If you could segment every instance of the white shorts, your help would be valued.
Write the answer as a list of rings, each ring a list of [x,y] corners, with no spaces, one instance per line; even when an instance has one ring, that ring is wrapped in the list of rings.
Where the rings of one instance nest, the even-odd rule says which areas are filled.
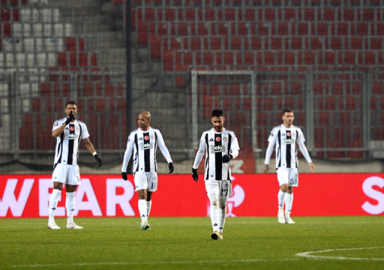
[[[296,168],[278,168],[277,171],[277,176],[280,187],[281,186],[284,184],[288,184],[288,186],[295,187],[299,186],[298,185],[298,169]]]
[[[157,173],[155,172],[135,172],[134,177],[135,187],[135,191],[140,190],[146,189],[147,190],[150,192],[153,192],[157,190],[158,180]]]
[[[206,191],[209,199],[211,200],[214,198],[220,200],[225,199],[225,201],[228,197],[232,197],[232,184],[230,180],[205,180]]]
[[[74,165],[60,164],[61,163],[57,164],[53,172],[52,177],[52,181],[55,182],[59,182],[65,184],[72,185],[76,185],[74,186],[80,185],[81,181],[79,169],[79,165]]]

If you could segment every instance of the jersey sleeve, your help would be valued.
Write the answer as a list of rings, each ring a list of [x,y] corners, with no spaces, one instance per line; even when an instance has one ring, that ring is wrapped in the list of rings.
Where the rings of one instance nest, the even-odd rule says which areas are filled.
[[[132,132],[128,137],[128,139],[126,149],[124,156],[122,167],[121,171],[125,173],[127,171],[127,167],[129,162],[132,155],[134,144],[134,137],[135,133]]]
[[[308,163],[311,163],[312,161],[310,157],[307,149],[304,143],[305,142],[305,138],[303,133],[299,127],[298,129],[298,136],[297,143],[301,152]]]
[[[240,147],[238,141],[237,137],[236,136],[233,131],[232,135],[233,139],[232,137],[231,144],[231,153],[230,153],[233,157],[233,159],[237,157],[239,154]]]
[[[166,146],[164,140],[160,131],[158,130],[154,131],[156,132],[158,139],[158,145],[164,157],[168,163],[172,162],[172,160],[169,151]]]
[[[82,131],[82,138],[80,139],[85,139],[89,137],[90,137],[90,135],[88,131],[87,127],[84,123],[80,123],[80,126],[81,124],[83,130]]]
[[[198,168],[201,161],[204,155],[204,153],[206,150],[206,144],[205,137],[206,133],[203,133],[201,139],[200,138],[200,143],[199,148],[196,154],[196,156],[192,167],[193,169],[197,169]]]
[[[264,164],[269,164],[271,156],[273,152],[273,149],[277,139],[277,135],[276,128],[274,128],[271,132],[268,139],[268,146],[266,152],[265,160]]]
[[[61,127],[65,122],[62,118],[61,120],[56,120],[53,125],[52,130],[53,131]]]

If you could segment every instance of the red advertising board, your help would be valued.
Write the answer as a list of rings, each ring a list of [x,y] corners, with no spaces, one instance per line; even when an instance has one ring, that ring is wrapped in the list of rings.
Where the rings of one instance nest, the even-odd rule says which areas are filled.
[[[299,187],[294,189],[294,199],[292,211],[292,216],[344,216],[367,215],[384,215],[384,174],[360,173],[362,174],[299,174]],[[75,215],[81,217],[107,217],[138,216],[137,195],[134,191],[133,176],[129,175],[129,181],[123,181],[119,175],[82,175],[82,182],[76,193],[76,210]],[[49,200],[52,189],[51,175],[0,175],[0,218],[29,217],[47,217]],[[209,212],[209,204],[206,193],[202,174],[197,184],[190,175],[159,175],[159,188],[153,195],[152,217],[200,217],[207,216]],[[228,216],[277,216],[277,194],[279,189],[276,174],[271,174],[241,174],[233,175],[233,197],[228,199]],[[65,190],[64,188],[56,212],[56,216],[65,216]]]

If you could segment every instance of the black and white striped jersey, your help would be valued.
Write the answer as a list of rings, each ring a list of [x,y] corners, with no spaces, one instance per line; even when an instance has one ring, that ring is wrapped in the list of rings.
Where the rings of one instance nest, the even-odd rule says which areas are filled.
[[[273,146],[276,145],[275,149],[276,157],[276,168],[298,168],[297,145],[299,146],[301,152],[307,161],[308,163],[312,162],[307,150],[304,144],[305,140],[304,135],[302,131],[299,127],[293,125],[289,128],[286,128],[283,124],[274,128],[273,128],[268,139],[269,143],[267,151],[266,150],[265,164],[269,164],[270,158],[272,154],[273,150]]]
[[[231,180],[231,168],[230,166],[231,162],[227,163],[222,163],[222,158],[224,155],[231,154],[235,158],[238,156],[240,148],[237,138],[234,132],[225,129],[221,132],[216,132],[213,128],[202,133],[199,148],[194,161],[193,168],[197,169],[205,153],[205,180]]]
[[[161,132],[157,129],[150,127],[148,131],[144,131],[139,128],[131,132],[128,138],[127,146],[124,157],[122,168],[122,172],[126,172],[129,161],[133,152],[133,173],[138,172],[157,172],[157,164],[156,155],[157,147],[159,147],[164,157],[168,163],[172,162],[170,154],[164,142]]]
[[[78,154],[78,150],[81,140],[89,137],[87,126],[82,122],[78,120],[73,121],[75,122],[70,122],[65,128],[63,132],[56,138],[56,146],[55,151],[54,168],[58,163],[72,165],[77,165]],[[54,122],[52,131],[53,131],[59,128],[66,122],[67,118],[63,118]]]

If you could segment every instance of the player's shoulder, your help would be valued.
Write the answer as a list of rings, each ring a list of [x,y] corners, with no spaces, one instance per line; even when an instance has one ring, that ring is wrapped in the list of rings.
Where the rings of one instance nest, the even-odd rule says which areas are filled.
[[[213,129],[209,129],[202,132],[202,137],[206,136],[208,133],[213,132]]]
[[[138,133],[139,129],[134,129],[136,130],[131,131],[129,135],[129,137],[133,137],[134,136]]]
[[[302,132],[301,128],[298,126],[293,125],[293,128],[295,131]]]
[[[229,130],[227,129],[224,131],[230,134],[230,135],[236,137],[236,135],[234,131],[233,130]]]
[[[65,124],[66,118],[61,118],[63,119],[59,119],[54,122],[53,126],[61,126],[64,122]]]
[[[275,126],[272,130],[271,133],[278,133],[281,129],[282,131],[283,125],[277,125],[279,126]]]
[[[87,127],[85,123],[79,120],[77,120],[78,124],[84,128],[85,127]]]

